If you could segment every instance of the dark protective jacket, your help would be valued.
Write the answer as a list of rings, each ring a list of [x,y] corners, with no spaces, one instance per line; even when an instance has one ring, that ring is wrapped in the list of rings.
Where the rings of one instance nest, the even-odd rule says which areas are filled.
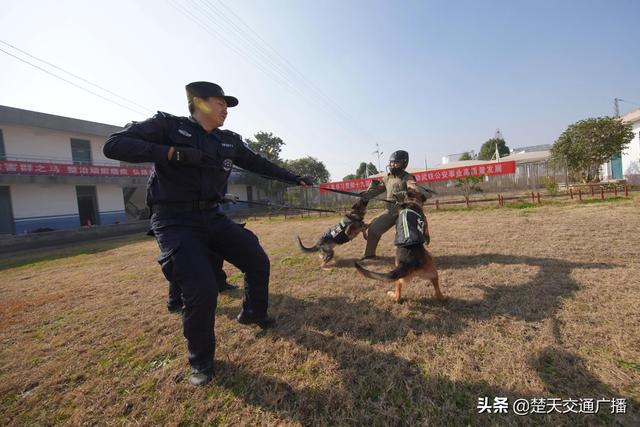
[[[104,146],[103,151],[106,157],[132,163],[153,162],[154,166],[147,184],[147,204],[203,201],[220,202],[225,194],[227,182],[233,165],[273,178],[297,184],[300,180],[296,175],[272,163],[255,153],[246,146],[239,135],[227,130],[217,129],[208,134],[192,117],[179,117],[159,112],[151,118],[144,121],[131,123],[122,130],[110,136]],[[170,146],[195,148],[206,154],[208,158],[206,167],[197,167],[177,164],[169,161],[167,157]]]
[[[424,214],[406,207],[400,210],[398,218],[396,222],[396,228],[395,245],[404,247],[413,245],[422,244],[426,241],[424,233],[425,223],[425,219]]]

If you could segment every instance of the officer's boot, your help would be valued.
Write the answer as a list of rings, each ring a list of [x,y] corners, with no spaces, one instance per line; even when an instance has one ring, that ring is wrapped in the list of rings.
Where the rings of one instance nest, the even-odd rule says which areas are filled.
[[[276,322],[275,318],[271,317],[266,314],[263,316],[256,316],[251,312],[246,310],[242,310],[240,314],[236,317],[238,322],[245,325],[254,324],[258,325],[261,329],[266,329],[274,327]]]
[[[196,386],[201,386],[206,384],[210,382],[214,376],[214,372],[213,368],[203,370],[192,368],[191,374],[189,378],[189,384]]]

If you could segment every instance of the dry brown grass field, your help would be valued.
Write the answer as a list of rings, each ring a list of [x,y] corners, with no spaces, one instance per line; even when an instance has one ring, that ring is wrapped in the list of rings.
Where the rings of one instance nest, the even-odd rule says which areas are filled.
[[[317,256],[301,254],[294,243],[296,233],[309,245],[339,217],[252,220],[247,225],[257,233],[272,262],[270,313],[278,318],[278,327],[267,332],[236,323],[242,291],[220,295],[217,318],[216,379],[204,388],[192,388],[186,381],[189,372],[180,318],[165,311],[167,285],[156,262],[158,251],[155,241],[142,237],[97,242],[69,250],[2,260],[0,294],[0,424],[5,425],[430,425],[640,425],[640,199],[626,201],[519,209],[501,208],[428,212],[432,241],[429,247],[435,257],[447,302],[436,301],[431,286],[419,280],[404,288],[405,302],[397,305],[384,293],[393,286],[363,278],[353,269],[353,261],[362,254],[365,242],[361,238],[337,249],[337,262],[330,271],[320,270]],[[548,398],[627,398],[626,414],[611,414],[607,406],[596,415],[571,414],[527,415],[478,413],[478,397],[519,399]],[[379,260],[367,264],[377,271],[391,270],[393,259],[393,230],[380,241]],[[232,282],[241,283],[241,273],[225,264]]]

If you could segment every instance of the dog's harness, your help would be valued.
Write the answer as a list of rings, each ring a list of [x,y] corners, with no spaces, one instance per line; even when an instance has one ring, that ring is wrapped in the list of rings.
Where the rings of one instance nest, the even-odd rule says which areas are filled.
[[[336,244],[343,244],[349,242],[349,238],[346,233],[346,228],[354,222],[354,221],[344,216],[339,223],[329,229],[325,233],[323,237],[330,237],[334,240]]]
[[[396,228],[395,245],[404,247],[413,245],[422,244],[426,241],[424,234],[425,220],[424,214],[415,211],[409,208],[405,208],[400,211],[396,224]]]

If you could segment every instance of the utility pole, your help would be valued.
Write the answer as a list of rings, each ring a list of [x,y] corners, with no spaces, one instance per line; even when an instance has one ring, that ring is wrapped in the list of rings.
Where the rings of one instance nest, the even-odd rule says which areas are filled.
[[[620,117],[619,105],[619,101],[622,101],[622,99],[620,99],[616,97],[615,99],[614,97],[614,113],[616,118]]]
[[[380,163],[380,158],[384,153],[380,151],[378,142],[377,144],[376,142],[376,151],[375,151],[371,154],[375,154],[377,155],[378,163],[378,170],[382,169],[381,168]]]

